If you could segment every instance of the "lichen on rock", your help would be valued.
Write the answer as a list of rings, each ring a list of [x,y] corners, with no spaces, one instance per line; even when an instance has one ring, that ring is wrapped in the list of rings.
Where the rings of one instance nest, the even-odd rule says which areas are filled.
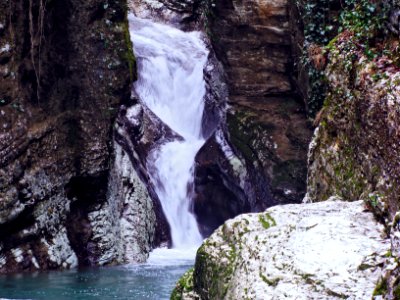
[[[376,192],[387,198],[386,203],[391,214],[399,209],[398,193],[400,170],[392,164],[398,155],[398,151],[396,143],[399,137],[400,116],[397,107],[400,102],[400,95],[397,82],[400,78],[400,73],[393,68],[389,59],[384,56],[371,61],[365,56],[363,50],[351,44],[351,37],[341,34],[329,53],[330,62],[326,71],[329,82],[329,90],[319,127],[316,131],[310,148],[309,159],[308,184],[309,198],[323,200],[335,194],[347,200],[367,199],[369,194]]]
[[[285,298],[308,299],[370,299],[376,284],[382,274],[382,264],[390,247],[390,240],[382,238],[384,227],[375,221],[373,214],[366,211],[362,201],[346,202],[333,198],[323,203],[276,206],[260,214],[246,214],[228,221],[206,240],[198,252],[192,279],[187,277],[193,273],[185,274],[185,282],[193,282],[193,287],[186,289],[179,283],[174,293],[174,299],[279,299]],[[186,298],[189,291],[192,298]]]

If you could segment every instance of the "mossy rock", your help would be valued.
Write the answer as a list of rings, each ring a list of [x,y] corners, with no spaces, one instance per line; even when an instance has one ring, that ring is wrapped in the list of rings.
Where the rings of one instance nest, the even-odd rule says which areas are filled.
[[[192,268],[186,272],[179,280],[171,295],[170,299],[173,300],[179,300],[183,299],[183,296],[185,293],[192,292],[194,288],[193,281],[193,276],[194,268]]]

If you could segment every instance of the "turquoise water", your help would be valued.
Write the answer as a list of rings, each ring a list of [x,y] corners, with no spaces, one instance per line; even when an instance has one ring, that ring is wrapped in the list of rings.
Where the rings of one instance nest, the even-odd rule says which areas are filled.
[[[93,268],[81,270],[74,270],[59,272],[52,272],[18,275],[0,276],[0,298],[17,299],[25,299],[68,300],[77,299],[81,300],[92,299],[116,299],[123,300],[128,299],[132,300],[151,299],[158,300],[169,299],[171,293],[179,277],[185,273],[193,264],[193,260],[187,259],[178,259],[176,258],[172,260],[157,260],[147,264],[139,265],[128,265],[115,267]]]

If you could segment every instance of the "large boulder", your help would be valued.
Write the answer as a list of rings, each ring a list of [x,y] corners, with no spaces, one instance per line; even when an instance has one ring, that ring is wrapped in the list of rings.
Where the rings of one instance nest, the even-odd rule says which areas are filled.
[[[390,252],[390,243],[383,235],[384,227],[375,220],[373,214],[367,211],[363,201],[346,202],[333,198],[323,203],[276,206],[261,214],[245,214],[228,221],[206,240],[198,251],[194,268],[182,277],[172,295],[172,299],[344,299],[371,299],[376,285],[382,273],[382,263]]]

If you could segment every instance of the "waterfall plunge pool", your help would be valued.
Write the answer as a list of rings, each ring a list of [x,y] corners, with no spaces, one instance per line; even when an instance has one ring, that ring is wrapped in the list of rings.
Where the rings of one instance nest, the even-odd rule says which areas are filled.
[[[144,299],[161,300],[169,299],[178,279],[189,269],[193,266],[195,249],[180,251],[172,249],[155,249],[146,264],[128,265],[113,267],[91,268],[63,271],[41,272],[30,274],[0,275],[0,299],[35,299],[80,300],[99,299],[140,300]]]
[[[173,245],[179,249],[155,249],[146,264],[98,268],[91,268],[58,272],[53,272],[0,276],[0,299],[46,299],[69,300],[104,299],[135,300],[148,299],[161,300],[168,299],[179,278],[194,264],[194,255],[202,240],[194,215],[190,211],[191,192],[187,188],[193,184],[193,166],[196,153],[205,142],[201,133],[201,125],[204,107],[204,97],[206,92],[203,72],[208,58],[208,51],[199,32],[185,32],[163,24],[158,24],[129,15],[130,30],[138,65],[138,80],[133,86],[143,103],[176,133],[183,137],[183,141],[171,141],[154,150],[147,160],[149,169],[155,170],[150,176],[160,200],[167,219],[170,225]]]

